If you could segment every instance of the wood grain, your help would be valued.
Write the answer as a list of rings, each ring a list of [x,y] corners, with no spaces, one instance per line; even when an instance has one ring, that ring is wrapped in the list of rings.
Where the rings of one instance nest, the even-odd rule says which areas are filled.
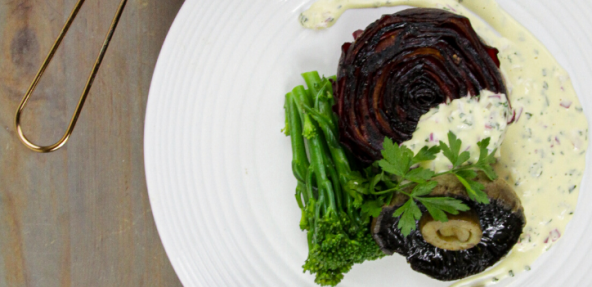
[[[126,9],[72,138],[66,147],[52,154],[36,154],[26,149],[17,139],[13,123],[15,109],[77,0],[0,0],[0,131],[0,286],[181,286],[161,245],[152,216],[145,183],[143,160],[143,121],[150,82],[159,51],[169,28],[183,0],[130,0]],[[87,0],[23,115],[23,123],[27,136],[36,144],[51,144],[61,137],[75,107],[89,72],[120,0]]]

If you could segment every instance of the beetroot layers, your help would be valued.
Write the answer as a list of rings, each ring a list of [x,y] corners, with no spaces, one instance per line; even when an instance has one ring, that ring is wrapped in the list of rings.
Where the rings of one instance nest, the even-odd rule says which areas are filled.
[[[340,141],[362,162],[369,163],[381,158],[380,152],[384,138],[388,137],[399,144],[411,138],[420,117],[430,109],[444,102],[470,95],[478,95],[480,90],[486,89],[496,93],[507,93],[499,68],[498,50],[484,44],[476,34],[467,18],[438,9],[413,8],[390,15],[386,15],[367,27],[354,43],[345,43],[342,48],[342,54],[334,87],[337,101],[334,109],[339,118]]]

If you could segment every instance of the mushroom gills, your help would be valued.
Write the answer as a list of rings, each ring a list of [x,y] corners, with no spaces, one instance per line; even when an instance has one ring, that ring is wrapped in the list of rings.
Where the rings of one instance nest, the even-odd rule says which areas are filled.
[[[441,222],[433,219],[429,213],[424,213],[420,221],[420,231],[425,241],[438,248],[455,251],[468,249],[473,247],[481,241],[482,235],[482,231],[477,214],[473,211],[462,212],[457,215],[448,215],[448,222]]]

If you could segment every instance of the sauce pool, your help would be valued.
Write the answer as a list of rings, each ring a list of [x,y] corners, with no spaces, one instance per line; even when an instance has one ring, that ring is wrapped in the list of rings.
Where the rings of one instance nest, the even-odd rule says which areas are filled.
[[[585,166],[585,157],[588,139],[588,124],[581,105],[574,90],[569,76],[550,53],[533,35],[508,14],[493,0],[464,1],[460,0],[319,0],[299,16],[299,20],[304,27],[318,29],[330,27],[347,9],[406,5],[418,7],[443,9],[469,18],[474,29],[487,44],[499,50],[500,68],[507,82],[508,96],[515,114],[514,123],[504,127],[505,138],[500,148],[500,157],[494,167],[498,175],[512,185],[520,198],[525,211],[527,222],[519,241],[508,255],[497,265],[479,274],[456,282],[452,286],[480,286],[489,284],[530,269],[531,264],[561,238],[576,208],[580,184]],[[419,124],[418,134],[431,129],[442,129],[427,121]],[[409,141],[423,142],[426,138],[425,134],[418,135]],[[451,122],[445,129],[458,129],[459,125]],[[437,162],[432,168],[437,169]],[[474,133],[485,132],[475,130]],[[449,107],[451,113],[455,110]]]

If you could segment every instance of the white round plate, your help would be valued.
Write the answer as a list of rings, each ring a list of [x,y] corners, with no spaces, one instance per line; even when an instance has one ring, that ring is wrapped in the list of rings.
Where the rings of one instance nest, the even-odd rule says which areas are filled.
[[[298,24],[298,14],[313,2],[309,0],[223,0],[209,1],[187,0],[173,25],[162,50],[151,86],[145,125],[145,160],[148,189],[153,212],[162,241],[174,268],[185,286],[315,286],[313,276],[301,272],[307,253],[305,234],[298,229],[300,213],[294,198],[295,180],[292,175],[290,141],[280,131],[284,125],[283,95],[294,86],[303,83],[299,73],[316,70],[326,75],[335,74],[342,43],[352,40],[351,32],[364,27],[384,14],[397,12],[400,8],[350,10],[330,29],[322,31],[305,30]],[[542,40],[569,72],[586,113],[592,110],[589,94],[592,90],[592,28],[592,3],[588,0],[500,0],[499,4]],[[592,229],[590,224],[592,199],[586,181],[592,178],[588,167],[576,214],[562,240],[540,259],[531,271],[502,282],[498,286],[590,286],[592,279]],[[412,271],[403,257],[395,255],[377,261],[355,266],[339,286],[449,286]]]

